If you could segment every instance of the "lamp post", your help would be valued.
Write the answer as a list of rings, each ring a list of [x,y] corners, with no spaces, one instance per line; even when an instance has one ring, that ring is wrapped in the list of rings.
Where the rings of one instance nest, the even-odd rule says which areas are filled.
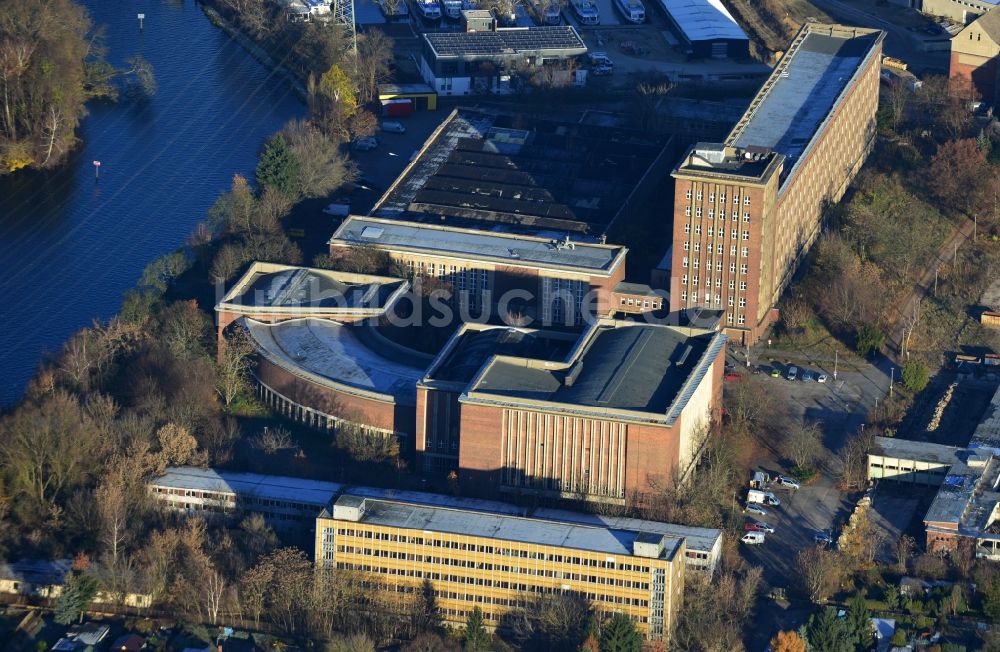
[[[139,19],[140,33],[143,29],[143,22],[145,18],[145,14],[143,13],[138,13],[137,15],[138,21]]]

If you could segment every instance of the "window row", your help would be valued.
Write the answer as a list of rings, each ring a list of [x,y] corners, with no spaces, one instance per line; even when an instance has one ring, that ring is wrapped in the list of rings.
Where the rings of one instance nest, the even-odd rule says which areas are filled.
[[[722,204],[726,203],[727,198],[726,193],[719,193],[718,198],[718,203]],[[708,201],[713,204],[716,200],[716,193],[713,191],[709,191],[708,196]],[[704,197],[703,190],[698,190],[695,194],[697,201],[702,201]],[[751,202],[749,195],[743,194],[743,201],[744,205],[749,206]],[[686,199],[690,200],[692,197],[692,189],[689,187],[686,192]],[[738,192],[733,197],[734,203],[738,204],[740,201],[740,196]]]

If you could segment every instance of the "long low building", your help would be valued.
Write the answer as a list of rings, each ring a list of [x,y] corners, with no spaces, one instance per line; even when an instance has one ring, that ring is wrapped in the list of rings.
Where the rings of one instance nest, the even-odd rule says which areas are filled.
[[[663,9],[675,31],[683,40],[691,56],[699,58],[749,58],[749,38],[726,8],[721,0],[660,0]]]
[[[643,520],[531,507],[489,500],[361,486],[351,486],[319,480],[193,467],[169,467],[163,475],[148,482],[147,487],[152,499],[163,508],[208,517],[240,518],[249,514],[259,514],[278,530],[286,533],[307,535],[312,544],[315,521],[325,511],[329,514],[332,505],[343,495],[382,501],[396,501],[408,504],[463,510],[467,512],[577,523],[605,529],[659,532],[673,539],[686,541],[683,559],[691,571],[713,574],[722,554],[722,531],[717,529],[691,527]],[[321,545],[316,549],[317,559],[321,558],[323,549]]]
[[[379,499],[353,495],[349,492],[335,500],[331,509],[316,520],[316,564],[363,572],[374,589],[415,594],[426,580],[432,584],[442,619],[459,626],[476,607],[480,608],[488,625],[503,628],[505,614],[518,607],[529,607],[534,596],[553,593],[574,593],[588,600],[599,617],[608,618],[617,613],[627,614],[650,639],[668,640],[682,603],[685,573],[685,539],[673,537],[663,525],[646,521],[644,529],[615,529],[606,526],[476,511],[453,505],[428,505],[397,499]]]

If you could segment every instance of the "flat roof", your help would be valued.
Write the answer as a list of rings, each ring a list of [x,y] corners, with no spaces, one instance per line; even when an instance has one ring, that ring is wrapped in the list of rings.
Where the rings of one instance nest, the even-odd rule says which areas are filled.
[[[747,112],[727,138],[726,144],[738,148],[759,147],[773,150],[785,156],[786,164],[783,172],[785,179],[792,177],[795,168],[835,110],[860,71],[875,52],[885,33],[880,31],[834,25],[806,23],[752,102]]]
[[[351,216],[346,219],[333,235],[330,244],[352,246],[367,245],[390,250],[498,263],[509,266],[526,266],[578,272],[593,275],[607,276],[623,259],[626,249],[620,246],[573,242],[571,246],[561,246],[553,239],[420,224],[366,217]]]
[[[660,533],[667,536],[686,539],[688,551],[710,552],[720,543],[723,533],[721,529],[689,526],[624,517],[603,515],[552,508],[540,508],[533,511],[535,517],[606,527],[613,529]]]
[[[396,84],[392,83],[378,84],[378,91],[379,95],[413,95],[436,94],[436,90],[429,85],[422,83]]]
[[[456,226],[471,226],[498,231],[549,232],[570,232],[588,236],[592,241],[605,232],[658,158],[663,155],[670,138],[627,128],[598,126],[531,115],[459,108],[452,112],[423,145],[418,154],[373,208],[372,215]]]
[[[168,467],[162,476],[150,480],[148,484],[153,486],[201,491],[223,492],[304,503],[316,506],[317,512],[328,505],[335,496],[342,491],[343,485],[336,483],[292,477],[228,471],[211,468],[201,468],[188,466]]]
[[[564,410],[587,408],[605,411],[614,410],[648,418],[653,415],[671,425],[724,346],[727,337],[720,333],[702,331],[698,334],[689,336],[686,328],[602,319],[594,323],[562,365],[547,364],[520,358],[496,357],[483,369],[462,399],[475,402],[537,402],[560,405]]]
[[[616,285],[613,291],[617,293],[626,294],[648,296],[652,297],[663,296],[660,292],[656,291],[647,284],[628,282],[623,281]]]
[[[995,454],[1000,455],[1000,387],[994,394],[979,424],[974,432],[970,442],[970,448],[988,448],[993,450]]]
[[[229,310],[246,313],[265,312],[335,315],[338,309],[348,313],[369,312],[379,315],[407,289],[408,283],[404,279],[357,274],[314,268],[255,262],[230,290],[217,306],[215,310]]]
[[[454,32],[430,32],[423,35],[425,40],[431,47],[438,58],[494,56],[510,56],[522,53],[561,53],[572,56],[586,53],[587,48],[575,28],[569,25],[554,26],[500,28],[494,31]]]
[[[9,580],[37,585],[48,585],[61,584],[72,566],[72,560],[68,559],[53,560],[35,559],[23,559],[18,561],[6,562],[0,561],[0,578]]]
[[[500,540],[627,556],[634,556],[632,546],[642,532],[610,529],[605,527],[502,514],[492,514],[446,506],[435,506],[370,498],[366,502],[361,522],[389,527],[481,537]],[[668,537],[661,558],[671,560],[682,545],[682,540]]]
[[[738,40],[747,41],[748,37],[720,0],[660,0],[662,6],[682,32],[683,37],[689,42],[713,40]]]
[[[482,328],[466,324],[455,333],[433,365],[428,370],[425,379],[468,384],[486,362],[495,355],[514,356],[553,361],[561,361],[571,351],[577,340],[577,335],[502,326]]]
[[[271,324],[244,318],[244,322],[260,353],[273,363],[295,374],[316,382],[338,388],[375,394],[374,398],[385,400],[391,399],[407,405],[415,405],[416,395],[415,384],[421,377],[428,361],[419,356],[405,357],[397,350],[378,346],[378,342],[369,343],[368,325],[343,325],[326,319],[302,318]]]
[[[934,443],[884,437],[875,437],[875,447],[871,454],[900,459],[947,464],[952,464],[958,461],[966,449]]]

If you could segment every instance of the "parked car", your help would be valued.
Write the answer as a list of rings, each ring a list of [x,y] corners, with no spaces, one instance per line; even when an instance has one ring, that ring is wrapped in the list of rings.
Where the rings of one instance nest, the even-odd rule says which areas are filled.
[[[772,367],[772,369],[770,373],[771,377],[776,378],[780,378],[781,376],[781,370],[776,367]]]
[[[765,522],[761,521],[754,521],[758,531],[764,532],[770,534],[774,534],[775,530],[773,526]]]
[[[764,543],[765,539],[765,534],[761,532],[752,531],[754,532],[746,532],[741,538],[741,542],[748,545],[760,545]]]
[[[828,379],[828,377],[826,373],[821,373],[817,375],[816,381],[819,383],[826,383]]]
[[[356,151],[369,151],[375,149],[378,145],[378,139],[374,137],[362,137],[354,140],[351,147]]]
[[[809,370],[805,370],[802,376],[802,381],[805,382],[811,382],[813,379],[813,373]]]
[[[605,76],[613,74],[613,68],[610,66],[603,65],[599,65],[591,68],[590,73],[596,76]]]
[[[798,373],[798,367],[792,366],[788,368],[786,375],[787,380],[792,381],[796,380]]]
[[[614,64],[612,60],[605,52],[598,51],[589,53],[588,58],[590,65],[595,67],[602,66],[613,68]]]
[[[744,510],[748,513],[754,514],[762,516],[766,516],[767,512],[764,508],[757,504],[751,503],[747,503]]]
[[[782,487],[796,490],[800,488],[800,484],[792,478],[785,476],[778,476],[776,483]]]
[[[744,530],[750,532],[756,532],[763,531],[758,522],[754,521],[749,521],[744,524]]]
[[[832,536],[829,532],[825,531],[819,531],[814,534],[813,539],[814,543],[825,546],[832,544],[833,540]]]
[[[381,130],[387,132],[400,134],[405,133],[406,130],[404,125],[397,121],[383,121],[381,125]]]
[[[339,217],[347,217],[350,213],[350,203],[349,199],[340,198],[336,199],[322,210],[323,213]]]

